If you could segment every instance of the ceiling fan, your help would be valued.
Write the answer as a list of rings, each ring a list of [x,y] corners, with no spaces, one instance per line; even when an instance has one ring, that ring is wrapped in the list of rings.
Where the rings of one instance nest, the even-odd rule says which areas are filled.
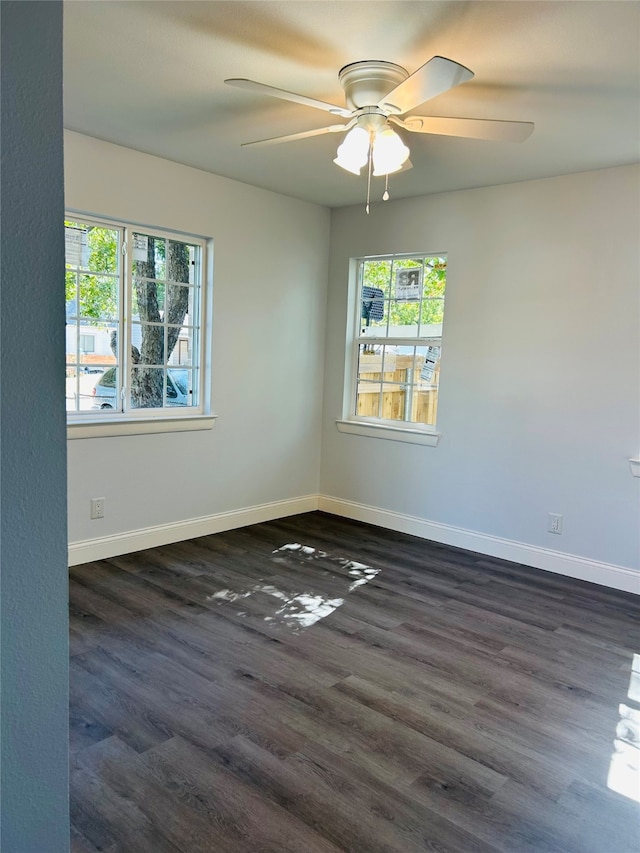
[[[489,140],[522,142],[533,132],[534,124],[530,122],[406,115],[412,109],[473,78],[473,72],[455,61],[436,55],[411,75],[399,65],[387,61],[369,60],[348,64],[341,69],[338,76],[345,94],[345,106],[339,106],[243,78],[225,79],[226,84],[323,110],[349,121],[316,129],[249,142],[242,145],[269,145],[332,133],[347,133],[334,162],[348,171],[359,175],[362,167],[368,164],[370,174],[387,176],[409,166],[409,150],[391,125],[410,132]],[[389,192],[385,189],[385,201]]]

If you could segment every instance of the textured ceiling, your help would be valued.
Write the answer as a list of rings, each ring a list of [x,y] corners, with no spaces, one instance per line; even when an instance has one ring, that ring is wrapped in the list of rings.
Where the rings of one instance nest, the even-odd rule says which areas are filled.
[[[225,77],[245,77],[336,104],[345,102],[337,75],[343,65],[368,58],[396,62],[412,72],[434,55],[444,55],[474,70],[476,78],[411,112],[427,115],[534,121],[534,134],[523,144],[404,134],[414,168],[390,179],[392,198],[504,183],[635,162],[640,158],[640,4],[636,2],[525,2],[438,2],[297,0],[249,2],[72,0],[65,3],[65,126],[73,130],[268,189],[333,207],[363,201],[367,178],[347,174],[331,162],[341,138],[335,134],[258,148],[240,148],[243,142],[325,126],[336,121],[320,110],[225,86]],[[382,194],[381,178],[376,180],[373,195]]]

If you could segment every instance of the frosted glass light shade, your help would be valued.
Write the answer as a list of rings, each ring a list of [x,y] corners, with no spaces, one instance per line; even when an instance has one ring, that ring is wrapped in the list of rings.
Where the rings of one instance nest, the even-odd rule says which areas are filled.
[[[342,143],[338,148],[336,157],[333,162],[342,168],[354,174],[359,175],[362,167],[368,162],[370,141],[369,134],[364,128],[358,127],[354,127],[347,135]]]
[[[391,174],[400,170],[409,157],[410,152],[398,134],[386,125],[377,132],[373,144],[373,175],[378,176]]]

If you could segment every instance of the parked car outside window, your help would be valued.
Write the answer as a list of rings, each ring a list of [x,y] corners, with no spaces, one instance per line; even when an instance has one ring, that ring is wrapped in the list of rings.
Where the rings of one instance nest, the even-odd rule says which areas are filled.
[[[95,399],[92,409],[116,409],[116,390],[117,368],[113,367],[105,371],[95,384],[92,392]],[[187,370],[167,369],[166,385],[167,407],[185,406],[189,405],[189,395]]]

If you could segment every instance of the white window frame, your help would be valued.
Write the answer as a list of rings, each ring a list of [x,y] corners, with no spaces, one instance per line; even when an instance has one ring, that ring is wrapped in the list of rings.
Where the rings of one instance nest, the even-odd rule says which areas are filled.
[[[126,379],[120,383],[126,387],[124,410],[67,412],[67,437],[71,439],[133,434],[171,432],[211,429],[216,421],[211,411],[211,304],[213,245],[211,239],[197,235],[103,217],[68,209],[65,213],[65,220],[77,221],[117,231],[119,236],[119,261],[118,278],[119,294],[118,327],[119,371]],[[197,289],[199,294],[196,360],[192,358],[196,368],[197,384],[193,389],[197,394],[197,405],[177,408],[169,407],[131,409],[130,402],[131,347],[133,322],[132,314],[133,275],[130,249],[134,232],[160,238],[190,244],[199,247],[199,280]]]
[[[428,336],[402,338],[362,335],[361,300],[363,281],[362,270],[365,261],[392,261],[433,257],[447,257],[447,252],[415,252],[399,254],[370,255],[351,259],[349,273],[349,298],[343,403],[343,416],[336,420],[337,429],[343,433],[436,447],[441,436],[436,426],[404,421],[355,414],[357,398],[359,351],[363,343],[416,346],[428,346],[434,339]]]

